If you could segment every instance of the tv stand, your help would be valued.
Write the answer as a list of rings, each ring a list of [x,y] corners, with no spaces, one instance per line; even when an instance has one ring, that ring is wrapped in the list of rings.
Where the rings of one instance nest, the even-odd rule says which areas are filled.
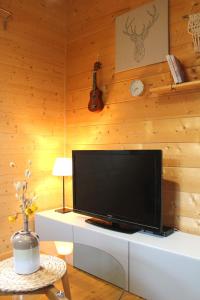
[[[135,226],[131,226],[129,225],[116,223],[111,221],[107,221],[96,218],[89,218],[84,221],[90,224],[104,228],[111,230],[120,232],[128,234],[130,234],[134,233],[141,230]]]
[[[137,232],[134,234],[126,234],[112,230],[108,230],[97,226],[93,226],[84,221],[89,217],[72,212],[65,214],[58,213],[52,210],[36,213],[35,218],[35,229],[41,240],[52,241],[65,241],[74,243],[73,254],[73,265],[78,268],[114,284],[128,291],[145,299],[152,300],[167,300],[171,299],[182,300],[199,300],[200,290],[199,280],[200,276],[200,237],[190,234],[178,231],[166,237],[142,231]]]

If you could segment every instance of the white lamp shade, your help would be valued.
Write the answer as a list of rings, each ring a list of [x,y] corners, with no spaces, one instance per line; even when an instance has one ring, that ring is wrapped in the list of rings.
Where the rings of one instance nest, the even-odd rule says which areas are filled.
[[[58,157],[60,158],[56,158],[53,170],[53,175],[56,176],[72,176],[72,159],[70,158]]]

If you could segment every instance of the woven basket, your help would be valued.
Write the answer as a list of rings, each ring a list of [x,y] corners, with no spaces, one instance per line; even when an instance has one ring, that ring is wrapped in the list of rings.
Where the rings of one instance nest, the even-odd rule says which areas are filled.
[[[13,263],[13,258],[6,259],[0,262],[0,290],[4,292],[23,292],[36,290],[47,286],[52,284],[59,279],[65,274],[66,270],[66,263],[61,259],[57,257],[46,255],[40,255],[40,264],[41,266],[39,270],[34,273],[26,275],[19,275],[14,272]]]

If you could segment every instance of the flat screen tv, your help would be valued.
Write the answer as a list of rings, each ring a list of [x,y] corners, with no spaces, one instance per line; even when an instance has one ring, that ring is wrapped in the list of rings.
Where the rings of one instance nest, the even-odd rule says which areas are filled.
[[[72,150],[73,168],[73,211],[94,217],[94,218],[86,220],[90,223],[112,229],[130,233],[140,230],[149,230],[155,233],[163,235],[168,235],[170,229],[163,227],[162,216],[162,150]]]

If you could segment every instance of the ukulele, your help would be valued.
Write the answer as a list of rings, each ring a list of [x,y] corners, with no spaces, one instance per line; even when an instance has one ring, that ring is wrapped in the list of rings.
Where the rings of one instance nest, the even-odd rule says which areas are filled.
[[[101,68],[101,63],[97,61],[97,62],[94,63],[93,76],[93,87],[90,93],[90,100],[88,104],[88,109],[92,112],[97,112],[102,110],[104,106],[104,104],[102,98],[102,91],[97,87],[96,80],[96,76],[97,70]]]

